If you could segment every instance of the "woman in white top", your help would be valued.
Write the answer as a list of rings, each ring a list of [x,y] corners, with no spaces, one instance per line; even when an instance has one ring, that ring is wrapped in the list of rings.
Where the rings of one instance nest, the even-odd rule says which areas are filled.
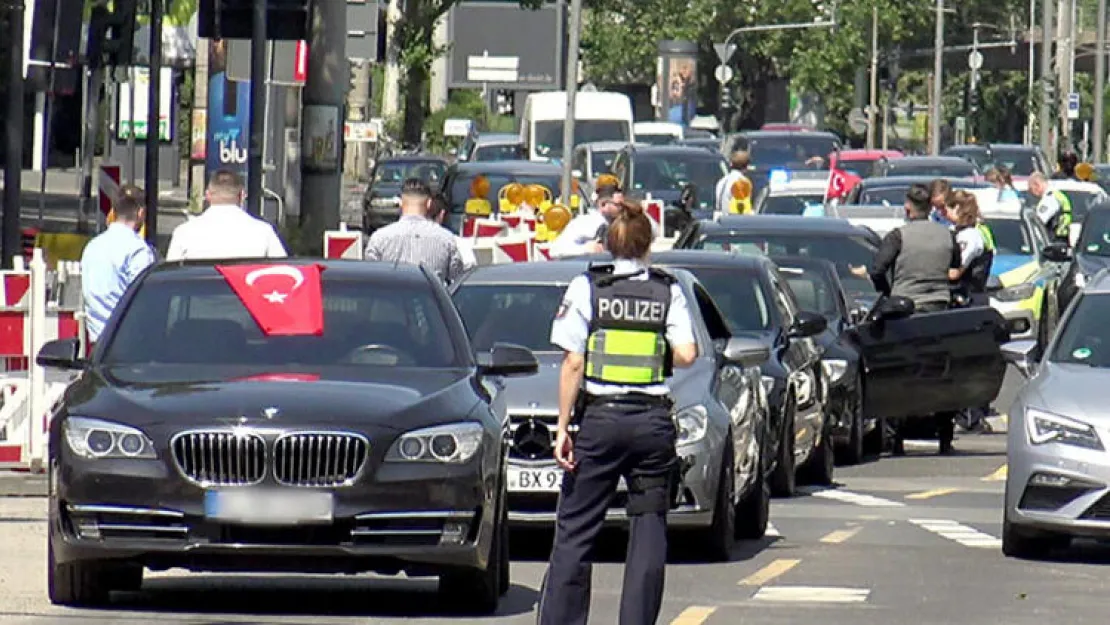
[[[971,305],[989,305],[989,297],[986,291],[986,284],[989,277],[994,254],[993,246],[980,227],[980,215],[976,197],[972,194],[965,191],[957,191],[950,194],[946,202],[947,216],[954,224],[953,228],[961,251],[961,268],[956,272],[959,285],[971,301]]]

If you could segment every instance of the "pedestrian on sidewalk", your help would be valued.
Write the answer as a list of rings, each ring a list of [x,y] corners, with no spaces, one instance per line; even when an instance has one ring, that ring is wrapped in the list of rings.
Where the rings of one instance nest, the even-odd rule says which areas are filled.
[[[428,185],[418,178],[410,178],[403,183],[401,195],[401,215],[398,221],[376,230],[370,237],[364,253],[365,260],[422,265],[448,284],[457,280],[466,270],[455,235],[428,217],[433,214],[433,195]]]
[[[234,172],[227,170],[219,170],[213,175],[206,190],[206,201],[210,204],[203,214],[180,225],[173,231],[166,261],[198,260],[205,259],[210,260],[240,258],[283,258],[289,256],[272,224],[248,214],[243,208],[246,195],[242,178]]]
[[[107,226],[106,230],[91,240],[84,249],[81,258],[82,286],[85,320],[91,348],[99,338],[123,294],[131,283],[148,267],[156,262],[156,253],[138,233],[145,220],[144,190],[132,185],[126,185],[121,188],[114,205],[115,221]]]

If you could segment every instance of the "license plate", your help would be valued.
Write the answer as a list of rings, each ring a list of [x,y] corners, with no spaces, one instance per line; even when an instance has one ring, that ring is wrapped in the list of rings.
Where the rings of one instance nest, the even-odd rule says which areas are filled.
[[[279,525],[324,524],[331,523],[333,519],[333,495],[329,492],[244,489],[246,490],[207,490],[205,497],[205,516],[210,519],[246,525]]]
[[[561,469],[557,468],[524,469],[509,467],[508,472],[508,490],[515,492],[559,492],[561,485],[563,473]]]

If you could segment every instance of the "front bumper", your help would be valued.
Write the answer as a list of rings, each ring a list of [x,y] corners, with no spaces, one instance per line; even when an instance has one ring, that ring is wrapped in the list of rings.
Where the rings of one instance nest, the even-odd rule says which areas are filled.
[[[670,510],[667,517],[668,528],[702,528],[712,525],[713,503],[716,498],[720,453],[713,455],[708,441],[704,441],[678,448],[678,457],[692,463],[691,467],[686,473],[679,495],[680,505]],[[558,499],[558,481],[553,489],[549,486],[527,489],[515,488],[511,478],[508,495],[510,524],[515,527],[550,528],[555,524]],[[605,523],[606,527],[626,527],[629,520],[624,508],[627,502],[627,490],[623,478],[606,514]],[[544,472],[558,469],[552,461],[532,462],[510,460],[509,471],[519,471]]]
[[[58,564],[78,560],[118,560],[134,562],[156,570],[179,567],[195,571],[342,573],[374,572],[432,575],[449,568],[485,568],[493,541],[495,498],[479,476],[477,463],[467,467],[381,465],[370,482],[332,489],[286,488],[285,493],[324,491],[333,493],[333,516],[330,521],[283,525],[246,524],[215,519],[206,514],[205,488],[185,480],[160,461],[101,460],[56,468],[49,515],[54,556]],[[254,487],[231,487],[226,490],[248,491]]]
[[[992,298],[991,304],[1003,317],[1011,334],[1011,340],[1035,340],[1038,335],[1039,318],[1030,305],[1029,299],[1017,302],[1002,302]]]
[[[1056,532],[1076,536],[1103,538],[1110,537],[1110,456],[1107,452],[1092,450],[1056,443],[1035,446],[1022,439],[1017,445],[1011,436],[1007,477],[1006,517],[1009,522],[1031,529]],[[1024,439],[1024,431],[1019,435]]]

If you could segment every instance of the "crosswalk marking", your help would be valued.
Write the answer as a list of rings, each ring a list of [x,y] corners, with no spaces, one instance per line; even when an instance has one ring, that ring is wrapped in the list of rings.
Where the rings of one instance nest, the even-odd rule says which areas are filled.
[[[997,549],[1001,547],[1001,540],[990,535],[952,520],[938,519],[910,519],[911,523],[938,535],[968,547],[990,549]]]
[[[867,601],[871,589],[838,587],[782,586],[770,586],[761,588],[751,599],[762,601],[794,602],[847,603],[861,603]]]
[[[795,559],[780,559],[772,562],[755,573],[740,581],[738,585],[757,586],[762,586],[774,579],[784,574],[799,564],[801,560]]]
[[[906,503],[881,498],[869,495],[838,489],[821,489],[823,488],[809,489],[798,489],[812,496],[827,499],[848,503],[865,507],[905,507]]]
[[[1007,479],[1008,469],[1008,465],[1004,464],[991,474],[982,478],[981,481],[1004,481]]]
[[[669,624],[672,625],[701,625],[718,609],[714,607],[707,607],[693,606],[687,608]]]
[[[906,499],[917,500],[923,500],[952,494],[961,491],[957,488],[938,488],[934,489],[910,494],[905,496]]]
[[[850,528],[833,531],[820,539],[821,543],[838,544],[847,541],[861,531],[862,526],[849,527]]]

